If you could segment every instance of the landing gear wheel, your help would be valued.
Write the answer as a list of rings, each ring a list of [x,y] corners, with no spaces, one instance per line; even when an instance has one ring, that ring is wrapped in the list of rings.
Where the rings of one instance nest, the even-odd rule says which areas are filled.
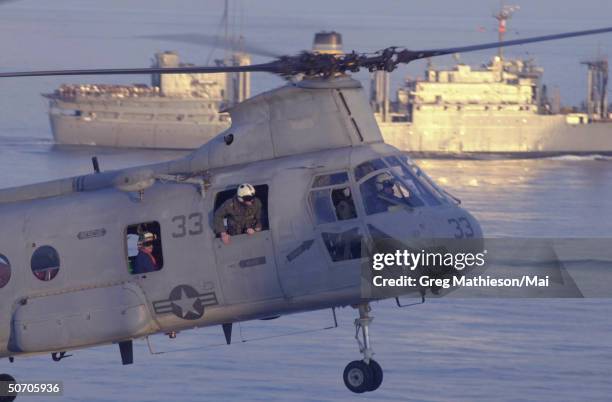
[[[374,391],[379,388],[382,383],[383,379],[383,371],[381,366],[374,360],[370,360],[369,365],[373,375],[372,380],[372,387],[367,391]]]
[[[16,382],[15,378],[10,375],[6,374],[0,374],[0,382]],[[13,396],[0,396],[0,402],[11,402],[15,400],[16,399],[16,395],[11,395]],[[1,387],[4,392],[5,388]]]
[[[372,390],[373,384],[373,372],[369,365],[360,360],[349,362],[344,371],[343,378],[346,386],[349,390],[355,393],[361,393]]]

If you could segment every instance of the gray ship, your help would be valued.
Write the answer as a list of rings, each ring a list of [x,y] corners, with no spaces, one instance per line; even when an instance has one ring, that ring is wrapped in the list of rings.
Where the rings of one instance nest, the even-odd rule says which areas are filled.
[[[63,85],[52,94],[45,94],[50,103],[50,120],[54,139],[58,144],[177,149],[192,149],[200,146],[230,125],[229,115],[221,111],[249,97],[250,78],[248,73],[228,74],[153,74],[151,85],[97,85],[93,84]],[[155,55],[154,67],[173,67],[182,66],[176,53],[164,52]],[[229,61],[234,65],[250,64],[250,58],[245,53],[234,53]]]
[[[608,63],[605,59],[587,62],[589,78],[587,109],[583,112],[560,111],[558,95],[550,97],[541,82],[543,70],[530,62],[516,59],[504,59],[501,49],[487,66],[476,68],[460,64],[446,70],[429,65],[424,78],[408,80],[398,91],[394,102],[389,97],[389,73],[377,72],[372,76],[370,101],[386,142],[406,151],[437,154],[492,153],[532,154],[591,153],[612,153],[612,122],[608,113],[607,94]],[[64,86],[49,96],[51,124],[56,143],[121,147],[167,148],[196,148],[229,126],[229,117],[220,111],[249,96],[249,75],[243,73],[232,76],[220,75],[187,74],[154,76],[151,86]],[[321,32],[315,35],[313,50],[332,54],[342,52],[341,35],[335,32]],[[179,57],[173,53],[157,54],[156,66],[177,66]],[[509,13],[503,9],[498,16],[501,42]],[[249,62],[247,55],[237,55],[232,62],[238,64]]]
[[[496,55],[489,64],[481,68],[474,69],[467,65],[459,64],[449,69],[439,69],[430,65],[426,70],[424,79],[407,80],[404,86],[397,91],[397,99],[393,102],[389,102],[387,73],[377,73],[372,80],[371,102],[385,141],[407,151],[425,153],[510,153],[551,154],[574,153],[612,153],[612,123],[607,104],[607,60],[588,61],[590,86],[587,111],[582,112],[560,111],[558,95],[550,98],[541,83],[542,70],[528,62],[520,60],[505,60]]]
[[[386,142],[406,151],[437,154],[494,153],[531,154],[612,153],[612,121],[609,113],[607,96],[608,62],[602,58],[582,63],[588,66],[588,87],[585,111],[561,110],[558,93],[550,97],[542,81],[543,70],[529,61],[504,58],[501,46],[497,55],[485,66],[476,69],[460,63],[449,69],[435,68],[430,62],[422,79],[407,79],[405,85],[397,91],[396,100],[391,102],[389,98],[389,73],[377,72],[372,76],[370,101]],[[507,21],[519,6],[505,6],[494,16],[498,22],[498,41],[503,44]]]

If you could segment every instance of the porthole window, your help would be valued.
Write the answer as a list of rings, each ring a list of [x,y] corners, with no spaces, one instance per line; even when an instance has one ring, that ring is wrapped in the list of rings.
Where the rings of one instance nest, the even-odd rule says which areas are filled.
[[[42,246],[36,249],[33,254],[31,260],[31,268],[33,273],[39,280],[46,281],[50,281],[56,277],[60,268],[60,260],[57,252],[53,247],[45,245],[47,246]]]
[[[11,275],[11,267],[8,258],[1,254],[0,255],[0,288],[2,288],[7,285],[10,279]]]

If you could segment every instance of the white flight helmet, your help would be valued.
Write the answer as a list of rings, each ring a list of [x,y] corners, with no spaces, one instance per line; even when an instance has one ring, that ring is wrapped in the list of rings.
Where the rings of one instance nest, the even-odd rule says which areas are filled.
[[[242,202],[251,200],[254,197],[255,193],[255,189],[251,184],[247,183],[243,183],[238,187],[237,192],[237,196],[239,201]]]
[[[395,183],[395,179],[391,174],[387,172],[383,172],[376,177],[375,181],[376,187],[379,192],[382,192],[385,187],[393,187],[394,183]]]
[[[145,232],[141,234],[140,233],[138,240],[138,246],[142,246],[148,243],[149,244],[157,240],[157,236],[154,234],[150,232]]]

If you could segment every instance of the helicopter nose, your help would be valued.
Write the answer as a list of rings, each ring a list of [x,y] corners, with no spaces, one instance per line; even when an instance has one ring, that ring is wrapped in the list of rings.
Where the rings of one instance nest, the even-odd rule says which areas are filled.
[[[464,209],[462,209],[462,211],[469,225],[472,229],[473,233],[472,237],[475,238],[483,238],[483,232],[480,223],[471,213]]]
[[[449,240],[444,242],[447,249],[459,253],[478,253],[484,250],[484,246],[483,231],[480,222],[468,211],[458,206],[451,214],[451,216],[447,219],[449,231],[445,237]]]
[[[485,248],[484,243],[484,236],[482,228],[480,222],[470,213],[466,210],[462,209],[463,214],[467,228],[465,235],[465,240],[461,247],[464,248],[463,252],[478,253],[482,252]],[[471,228],[471,234],[469,232]]]

